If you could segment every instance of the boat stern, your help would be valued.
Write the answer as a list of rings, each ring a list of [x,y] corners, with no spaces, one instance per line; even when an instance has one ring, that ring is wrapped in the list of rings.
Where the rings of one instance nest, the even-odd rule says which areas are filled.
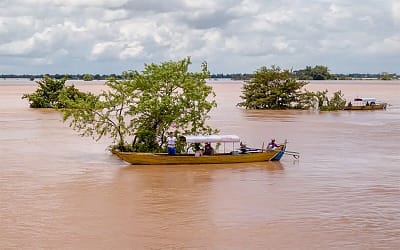
[[[285,153],[286,147],[286,142],[285,144],[279,147],[280,148],[276,150],[277,152],[273,158],[272,157],[271,161],[278,161],[282,158]]]

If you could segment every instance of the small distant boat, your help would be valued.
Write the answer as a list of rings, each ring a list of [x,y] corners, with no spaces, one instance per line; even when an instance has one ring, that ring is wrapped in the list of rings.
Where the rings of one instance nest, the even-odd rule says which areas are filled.
[[[272,150],[257,149],[253,148],[244,151],[242,150],[236,150],[226,153],[216,153],[213,155],[206,155],[198,156],[194,153],[186,153],[173,155],[169,155],[166,153],[150,153],[128,152],[113,151],[113,153],[121,159],[129,163],[136,165],[156,165],[199,164],[219,164],[242,163],[270,161],[279,161],[285,153],[286,143],[285,143]],[[225,143],[233,143],[233,147],[235,149],[234,144],[240,142],[240,138],[235,135],[211,135],[207,136],[186,136],[185,139],[186,143],[223,143],[225,148]]]
[[[376,98],[356,98],[352,101],[354,102],[350,102],[345,106],[344,110],[381,110],[386,109],[387,105],[387,103],[382,102],[378,102],[377,103]]]

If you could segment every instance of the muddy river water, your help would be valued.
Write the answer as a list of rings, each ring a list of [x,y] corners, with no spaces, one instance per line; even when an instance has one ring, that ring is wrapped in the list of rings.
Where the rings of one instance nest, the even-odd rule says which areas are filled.
[[[300,160],[287,155],[279,162],[223,165],[171,166],[132,166],[112,156],[106,149],[110,142],[106,140],[94,141],[90,138],[83,138],[61,121],[61,115],[56,111],[30,109],[26,100],[21,100],[21,95],[35,90],[35,83],[25,80],[0,80],[0,249],[397,249],[400,245],[400,81],[325,81],[308,83],[307,88],[314,91],[328,89],[330,93],[340,89],[348,100],[354,97],[375,97],[391,104],[385,111],[342,111],[336,112],[243,110],[235,106],[240,100],[242,82],[210,81],[217,95],[218,107],[211,114],[210,124],[220,129],[223,134],[237,134],[249,145],[257,147],[273,138],[280,142],[288,139],[288,150],[301,152]],[[77,84],[83,90],[98,92],[104,87],[99,83]]]

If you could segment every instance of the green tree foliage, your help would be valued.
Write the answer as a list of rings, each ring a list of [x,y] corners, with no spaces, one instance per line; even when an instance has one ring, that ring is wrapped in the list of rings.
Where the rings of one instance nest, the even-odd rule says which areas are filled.
[[[327,103],[328,99],[327,95],[328,91],[327,90],[323,91],[312,92],[307,90],[304,91],[304,92],[300,94],[300,97],[297,104],[296,103],[296,108],[301,109],[318,109],[324,105],[324,103]]]
[[[340,110],[344,109],[346,102],[343,95],[340,90],[334,93],[331,99],[329,99],[328,95],[328,90],[313,92],[307,91],[302,93],[298,103],[296,107],[302,109],[317,109],[323,111],[331,111]]]
[[[393,74],[389,74],[388,72],[383,72],[380,74],[380,78],[378,79],[385,80],[392,80],[393,78]]]
[[[129,121],[125,121],[125,117],[129,114],[130,95],[124,94],[131,90],[125,85],[116,83],[113,81],[108,81],[106,84],[110,90],[104,91],[98,95],[87,93],[74,99],[69,98],[69,96],[63,95],[62,98],[67,104],[67,108],[62,109],[64,121],[70,118],[70,126],[79,131],[82,136],[92,136],[96,141],[109,134],[114,140],[118,146],[123,147],[125,143],[125,138],[131,134]]]
[[[244,107],[250,109],[286,109],[290,108],[305,109],[309,109],[311,108],[325,111],[340,110],[344,108],[346,102],[341,91],[335,92],[330,100],[328,97],[328,90],[313,92],[307,90],[303,90],[303,88],[307,83],[303,81],[299,81],[293,78],[291,74],[288,70],[282,70],[278,67],[273,66],[270,68],[262,67],[254,73],[253,78],[244,84],[241,98],[245,101],[238,103],[238,106]]]
[[[176,129],[175,136],[191,134],[211,134],[218,131],[205,124],[208,118],[208,114],[216,105],[215,96],[211,86],[206,85],[206,80],[210,75],[206,63],[202,63],[202,72],[189,72],[188,68],[191,62],[189,57],[180,61],[145,65],[144,70],[140,72],[135,70],[124,72],[120,80],[113,78],[106,82],[108,89],[99,95],[88,94],[81,99],[68,102],[68,109],[63,110],[65,120],[69,120],[71,126],[85,136],[91,136],[97,139],[108,135],[114,140],[111,148],[127,151],[150,152],[160,152],[166,150],[166,135],[173,125]]]
[[[282,70],[278,67],[274,66],[270,68],[264,66],[253,73],[253,78],[246,82],[243,89],[241,98],[245,100],[237,105],[243,107],[250,109],[284,109],[291,108],[292,103],[298,102],[301,88],[307,84],[305,81],[298,81],[292,78],[291,77],[291,73],[287,70]]]
[[[65,86],[65,84],[67,77],[59,79],[52,78],[46,75],[42,79],[35,82],[39,85],[35,92],[30,94],[23,94],[22,99],[28,99],[31,108],[62,108],[66,106],[66,103],[59,99],[60,93],[64,93],[64,95],[68,95],[72,99],[76,98],[79,92],[82,95],[74,86]]]
[[[338,110],[343,110],[346,104],[346,100],[344,99],[344,95],[342,94],[340,90],[336,92],[334,92],[333,96],[328,102],[326,107],[324,106],[320,109],[323,110],[331,111]]]
[[[327,66],[319,65],[317,65],[313,67],[307,65],[306,69],[298,70],[294,72],[295,77],[301,80],[323,80],[334,79],[334,76],[329,73],[329,70]]]
[[[93,75],[89,74],[84,74],[82,77],[83,80],[86,81],[90,81],[94,80],[94,79]]]

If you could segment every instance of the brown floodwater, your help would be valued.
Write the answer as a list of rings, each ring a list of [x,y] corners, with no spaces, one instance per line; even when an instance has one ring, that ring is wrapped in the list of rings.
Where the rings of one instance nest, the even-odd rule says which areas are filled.
[[[280,162],[222,165],[162,166],[131,166],[112,156],[107,150],[109,140],[94,141],[90,138],[81,137],[64,123],[59,113],[51,110],[30,109],[26,100],[21,100],[21,94],[34,91],[35,83],[24,80],[0,80],[0,249],[399,249],[400,239],[400,81],[330,81],[312,82],[306,86],[311,90],[342,90],[346,98],[361,97],[375,97],[391,104],[386,111],[342,111],[336,112],[243,110],[234,105],[240,101],[242,83],[227,81],[210,81],[217,95],[218,107],[212,112],[210,124],[227,134],[237,134],[250,146],[259,147],[273,137],[280,142],[288,139],[288,150],[301,152],[298,160],[286,155]],[[80,89],[98,92],[103,88],[98,82],[76,84]]]

